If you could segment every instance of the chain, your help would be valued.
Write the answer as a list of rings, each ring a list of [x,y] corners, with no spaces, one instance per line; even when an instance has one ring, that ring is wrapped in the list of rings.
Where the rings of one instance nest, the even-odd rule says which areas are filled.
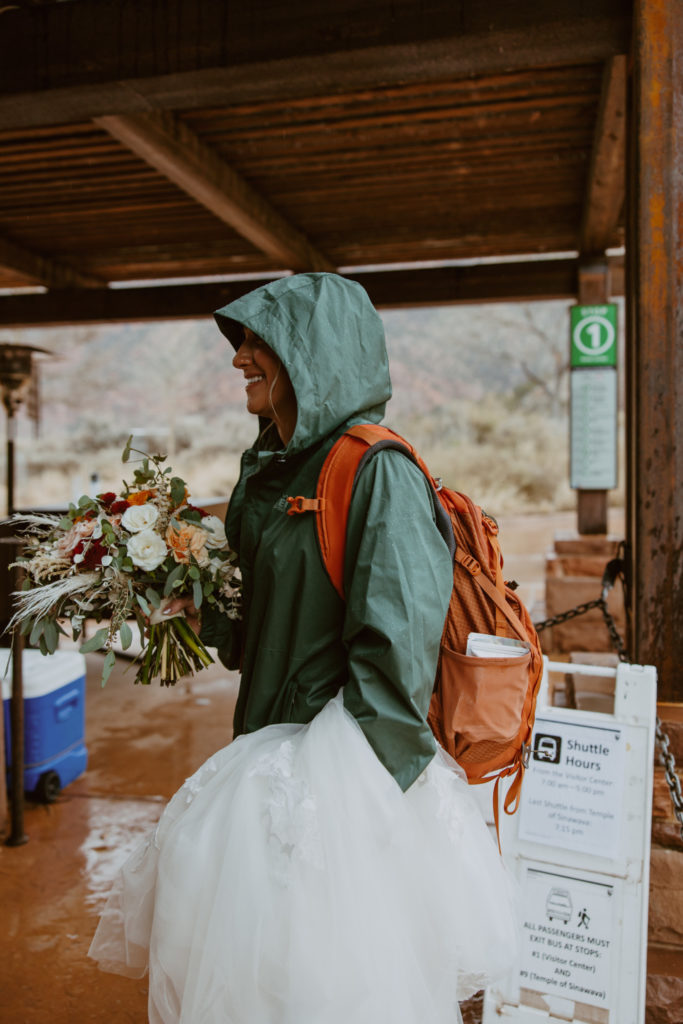
[[[681,837],[683,840],[683,795],[681,789],[681,783],[676,771],[675,759],[669,748],[669,736],[663,731],[661,720],[657,716],[656,723],[656,737],[661,749],[660,755],[661,761],[665,768],[666,778],[674,809],[674,813],[680,826]]]
[[[602,603],[602,597],[579,605],[574,608],[550,617],[540,622],[534,623],[534,627],[537,633],[553,626],[561,624],[585,613],[594,608],[600,607]]]
[[[606,567],[602,582],[602,592],[599,598],[578,605],[574,608],[533,624],[537,632],[568,621],[595,608],[600,608],[614,649],[622,662],[628,661],[628,653],[624,642],[608,609],[607,602],[608,593],[616,580],[623,572],[623,559],[613,559]],[[669,789],[675,815],[680,827],[681,838],[683,839],[683,794],[680,780],[676,772],[676,764],[675,759],[669,748],[670,738],[664,730],[659,716],[657,716],[655,736],[660,747],[660,759],[665,768],[666,778]]]

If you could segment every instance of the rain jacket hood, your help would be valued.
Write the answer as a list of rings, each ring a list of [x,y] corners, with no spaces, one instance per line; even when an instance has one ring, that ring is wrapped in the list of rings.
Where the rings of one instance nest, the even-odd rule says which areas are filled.
[[[331,433],[353,416],[359,415],[367,422],[380,422],[391,394],[391,387],[383,324],[362,286],[337,274],[311,273],[283,278],[257,289],[217,311],[214,316],[220,329],[236,350],[242,341],[242,326],[249,328],[275,352],[288,372],[297,399],[297,421],[294,433],[286,449],[288,455],[300,452]]]

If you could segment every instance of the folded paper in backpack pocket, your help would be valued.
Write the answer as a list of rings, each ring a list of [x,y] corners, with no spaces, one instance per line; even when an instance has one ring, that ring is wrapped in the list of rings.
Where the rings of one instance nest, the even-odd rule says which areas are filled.
[[[470,632],[467,639],[466,655],[473,657],[492,658],[499,658],[522,657],[530,651],[530,644],[521,640],[489,634]]]

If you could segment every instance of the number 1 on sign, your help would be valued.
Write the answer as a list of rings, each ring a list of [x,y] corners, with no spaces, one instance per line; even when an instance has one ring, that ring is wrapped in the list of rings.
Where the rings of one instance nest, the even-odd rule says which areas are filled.
[[[601,330],[601,325],[599,322],[595,322],[588,325],[585,329],[587,334],[590,335],[590,344],[593,349],[598,349],[602,347]]]

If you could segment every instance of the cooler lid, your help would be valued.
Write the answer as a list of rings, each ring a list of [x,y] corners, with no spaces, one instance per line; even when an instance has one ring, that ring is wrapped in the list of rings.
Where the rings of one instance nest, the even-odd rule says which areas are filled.
[[[77,651],[58,651],[51,655],[43,656],[39,651],[30,649],[23,652],[23,689],[25,699],[36,698],[52,692],[84,676],[86,669],[85,657]],[[12,674],[12,661],[10,649],[0,647],[0,672],[2,676],[2,693],[3,701],[11,697]]]

